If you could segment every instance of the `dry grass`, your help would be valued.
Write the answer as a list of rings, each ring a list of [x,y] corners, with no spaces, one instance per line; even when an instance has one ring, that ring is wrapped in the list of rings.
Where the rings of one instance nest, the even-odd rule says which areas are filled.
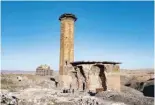
[[[5,89],[12,92],[15,92],[19,90],[24,89],[28,87],[28,84],[21,82],[23,81],[18,81],[17,78],[17,76],[22,76],[18,74],[4,74],[6,75],[1,75],[1,89]]]
[[[42,87],[52,87],[48,85],[52,85],[52,83],[50,82],[52,82],[49,78],[49,77],[38,76],[31,74],[4,74],[2,75],[1,76],[1,89],[4,89],[9,91],[14,92],[25,89],[31,87],[39,86]],[[20,82],[17,78],[17,76],[20,76],[22,79]]]
[[[12,92],[16,91],[17,86],[12,80],[8,78],[3,78],[2,76],[1,81],[1,89],[5,89],[11,91]]]

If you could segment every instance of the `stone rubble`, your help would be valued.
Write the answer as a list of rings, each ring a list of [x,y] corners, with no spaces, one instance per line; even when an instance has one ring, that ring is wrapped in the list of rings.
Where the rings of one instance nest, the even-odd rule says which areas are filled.
[[[9,86],[15,83],[16,87],[12,87],[12,89],[16,89],[18,91],[12,91],[5,89],[1,89],[1,105],[153,105],[153,98],[151,98],[143,96],[143,94],[136,90],[129,87],[126,87],[124,86],[121,91],[115,91],[108,88],[107,91],[101,92],[96,93],[98,94],[94,93],[93,92],[91,97],[89,92],[88,94],[89,91],[83,91],[77,90],[73,92],[63,93],[63,89],[60,87],[56,87],[55,85],[55,81],[57,81],[57,79],[54,80],[54,82],[48,77],[49,78],[44,78],[41,76],[31,76],[33,75],[22,76],[20,75],[22,79],[22,81],[17,81],[16,75],[8,77],[11,78],[12,78],[12,84],[8,85],[9,84],[5,84],[5,85]],[[27,85],[26,86],[25,88],[19,88],[19,87]],[[7,80],[11,84],[10,79]],[[6,80],[5,81],[1,82],[3,83],[3,86]],[[3,77],[1,78],[5,78],[7,77]]]
[[[98,98],[94,96],[91,96],[87,93],[78,92],[73,94],[69,93],[62,93],[58,90],[51,89],[45,88],[44,89],[40,88],[29,88],[24,90],[23,90],[19,92],[10,92],[4,91],[0,94],[2,95],[1,101],[2,105],[111,105],[113,103],[115,105],[115,102],[108,101]],[[122,104],[117,104],[120,105],[124,105]]]

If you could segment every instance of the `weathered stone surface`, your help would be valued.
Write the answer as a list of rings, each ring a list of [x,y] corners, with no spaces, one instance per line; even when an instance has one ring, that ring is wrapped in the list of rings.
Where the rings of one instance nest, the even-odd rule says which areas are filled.
[[[134,95],[133,94],[137,96],[143,96],[143,93],[133,88],[132,88],[125,86],[121,85],[121,92],[128,94]]]
[[[89,72],[88,82],[89,80],[88,84],[89,82],[89,90],[92,92],[96,92],[96,88],[102,88],[102,82],[100,77],[99,76],[100,72],[100,68],[96,66],[92,66]]]
[[[89,78],[88,80],[89,76],[89,72],[92,66],[93,65],[87,64],[83,65],[81,65],[85,75],[86,88],[86,90],[90,90],[88,89],[89,87],[89,82],[88,84],[89,80],[88,82]]]
[[[72,62],[74,59],[74,20],[73,18],[75,17],[71,17],[69,16],[68,18],[68,15],[64,15],[64,17],[60,19],[61,23],[61,32],[60,47],[60,66],[59,71],[60,75],[63,75],[64,69],[65,68],[63,68],[67,61],[68,62]]]
[[[96,97],[102,98],[103,100],[107,100],[115,102],[122,102],[128,105],[153,105],[154,101],[154,99],[152,98],[145,97],[143,96],[132,93],[133,94],[127,94],[122,92],[110,91],[103,91],[105,92],[101,92],[97,94],[96,93]]]
[[[63,87],[61,88],[66,89],[70,89],[70,86],[72,81],[72,77],[68,75],[62,75],[62,77],[63,85],[62,83]]]
[[[119,72],[120,68],[118,64],[115,64],[113,67],[113,71],[115,72]]]
[[[53,72],[54,71],[50,69],[50,66],[49,66],[45,64],[46,65],[41,65],[38,67],[37,67],[36,71],[36,75],[43,76],[52,76]]]
[[[121,77],[122,85],[124,85],[135,89],[141,92],[146,96],[150,97],[154,97],[154,78],[149,77],[145,77],[144,75],[140,76],[132,76],[129,78],[128,78],[124,76]],[[151,79],[148,79],[149,78]]]
[[[108,90],[111,90],[120,91],[121,86],[120,83],[120,73],[110,73],[112,74],[107,74],[107,86]]]
[[[63,75],[59,75],[60,77],[60,82],[62,90],[73,90],[71,89],[77,90],[78,86],[78,80],[76,76],[75,70],[73,66],[69,64],[68,64],[64,65],[64,67],[63,72],[64,70],[63,74],[64,73]]]
[[[18,88],[17,91],[7,91],[3,89],[1,91],[1,98],[2,96],[2,95],[6,95],[7,98],[12,100],[12,96],[18,98],[18,105],[153,105],[153,97],[145,97],[143,94],[136,90],[128,87],[123,88],[123,91],[119,92],[108,90],[104,92],[99,92],[95,95],[97,96],[91,96],[85,91],[83,92],[75,91],[73,95],[73,93],[63,93],[59,88],[55,88],[54,84],[53,86],[52,84],[53,80],[52,82],[49,77],[40,76],[32,75],[33,74],[29,75],[23,74],[25,75],[12,75],[8,77],[7,75],[3,76],[2,77],[2,87],[6,81],[4,81],[3,82],[4,78],[10,78],[12,81],[17,87],[12,87],[13,89],[19,87],[23,86],[22,87],[26,86],[27,87],[25,88]],[[21,76],[22,77],[22,81],[21,82],[17,81],[17,76]],[[11,82],[8,81],[9,85],[7,86],[12,85]],[[17,85],[17,84],[21,84],[23,82],[25,84],[21,85]],[[5,103],[0,103],[3,105],[8,105]],[[28,84],[29,86],[28,88],[27,86]],[[14,101],[10,102],[13,103]],[[72,75],[72,74],[73,73],[69,74]],[[73,76],[75,76],[74,73]],[[113,81],[114,83],[116,82],[114,81]],[[109,78],[108,76],[107,79]],[[152,84],[147,84],[150,85]],[[50,85],[52,86],[47,86]]]
[[[80,66],[75,70],[77,71],[78,85],[78,89],[79,91],[83,91],[86,87],[86,81],[84,72],[82,68],[82,66]]]
[[[72,72],[71,75],[72,79],[71,86],[71,91],[73,92],[77,90],[78,90],[78,83],[77,74],[74,72]]]
[[[104,64],[105,69],[106,73],[107,71],[108,73],[113,71],[113,64]]]
[[[22,81],[22,77],[21,76],[17,76],[17,80],[20,81]]]
[[[120,77],[119,73],[114,74],[110,74],[106,72],[109,71],[107,67],[106,69],[107,63],[105,67],[103,64],[83,64],[76,66],[74,66],[68,63],[69,64],[64,65],[64,67],[63,71],[64,75],[60,75],[61,77],[60,82],[58,82],[62,84],[61,88],[65,89],[83,91],[87,91],[91,92],[96,93],[96,89],[98,89],[106,91],[107,89],[120,91]],[[111,80],[116,80],[116,83],[115,83]],[[110,78],[109,80],[108,76],[112,76]],[[110,67],[110,64],[107,66]],[[113,67],[112,65],[111,67]]]
[[[19,99],[11,94],[1,94],[1,104],[6,105],[18,105],[18,101]]]

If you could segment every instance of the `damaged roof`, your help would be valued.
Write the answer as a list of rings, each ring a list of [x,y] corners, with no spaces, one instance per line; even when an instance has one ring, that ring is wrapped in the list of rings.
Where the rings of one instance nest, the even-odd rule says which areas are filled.
[[[95,63],[104,64],[121,64],[121,62],[117,62],[109,61],[73,61],[75,62],[70,62],[71,64],[75,66],[75,65],[84,64],[97,64]]]

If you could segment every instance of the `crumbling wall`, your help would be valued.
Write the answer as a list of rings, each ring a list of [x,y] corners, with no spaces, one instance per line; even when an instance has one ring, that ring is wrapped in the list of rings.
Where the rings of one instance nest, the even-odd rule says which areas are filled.
[[[86,78],[85,73],[82,66],[78,66],[76,70],[77,74],[78,82],[78,90],[80,91],[84,91],[86,88]]]
[[[113,72],[120,72],[120,68],[118,64],[115,64],[113,68]]]
[[[105,92],[107,89],[107,75],[106,71],[107,73],[105,66],[103,65],[97,65],[100,69],[99,77],[101,78],[102,83],[102,87]]]
[[[104,64],[105,70],[107,73],[112,73],[113,69],[113,64]]]
[[[71,72],[70,74],[72,78],[71,87],[70,88],[73,93],[75,93],[73,92],[78,90],[78,81],[77,74],[74,70],[74,72]]]
[[[63,91],[67,91],[67,92],[71,89],[72,79],[73,81],[71,72],[75,70],[74,69],[72,65],[68,64],[67,64],[65,65],[64,66],[64,70],[63,68],[64,72],[63,70],[63,75],[59,75],[59,85],[62,89]]]
[[[86,85],[86,89],[88,92],[89,88],[88,90],[89,86],[89,72],[92,66],[92,64],[83,64],[85,65],[81,65],[85,75],[85,77],[86,81],[85,79]]]
[[[78,68],[76,69],[77,73],[78,85],[79,83],[78,88],[78,90],[81,91],[83,90],[92,92],[96,92],[97,89],[107,90],[106,82],[106,78],[104,65],[101,66],[92,64],[84,64],[76,67]]]
[[[99,77],[100,72],[100,68],[97,66],[92,66],[89,72],[89,79],[88,77],[89,85],[89,89],[90,91],[95,93],[97,88],[102,88],[102,82],[100,76]]]
[[[120,91],[120,74],[119,65],[111,64],[107,64],[109,65],[105,65],[105,66],[106,71],[110,71],[111,72],[107,72],[106,76],[107,74],[107,86],[108,90],[111,90]]]
[[[114,76],[112,71],[117,67],[118,69],[118,64],[117,66],[112,64],[104,64],[106,65],[100,64],[84,64],[76,66],[72,66],[71,64],[68,64],[64,66],[64,73],[61,77],[62,86],[61,86],[63,90],[69,90],[73,92],[77,90],[80,91],[89,91],[95,93],[98,91],[96,90],[102,91],[106,91],[108,89],[120,90],[120,75],[118,73],[115,75]],[[116,80],[116,82],[114,81],[112,80]]]

